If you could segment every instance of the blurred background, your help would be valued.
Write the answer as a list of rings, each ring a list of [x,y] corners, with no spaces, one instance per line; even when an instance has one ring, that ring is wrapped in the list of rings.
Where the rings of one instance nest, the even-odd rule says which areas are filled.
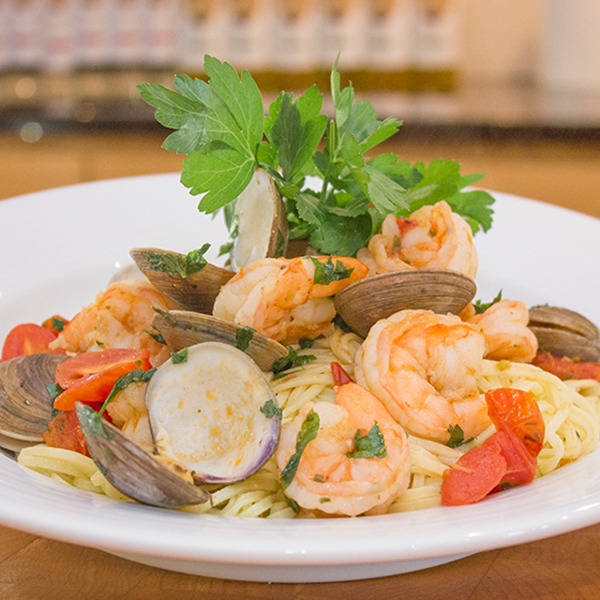
[[[265,106],[281,89],[302,91],[314,83],[328,91],[330,68],[339,52],[342,80],[351,80],[359,97],[371,100],[381,119],[392,115],[405,121],[398,135],[377,151],[394,151],[405,160],[455,159],[461,162],[464,173],[487,172],[482,186],[530,197],[600,216],[600,203],[595,199],[600,186],[600,2],[594,0],[257,0],[0,0],[0,199],[45,188],[112,177],[178,171],[183,158],[160,148],[168,132],[154,121],[153,109],[140,100],[136,85],[147,80],[172,87],[175,72],[201,77],[205,52],[232,63],[238,69],[248,68],[265,94]]]

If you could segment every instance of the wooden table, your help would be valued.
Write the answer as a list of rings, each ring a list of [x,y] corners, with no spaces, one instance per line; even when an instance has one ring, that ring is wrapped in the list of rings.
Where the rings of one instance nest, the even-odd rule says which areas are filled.
[[[5,600],[121,600],[181,600],[204,598],[219,600],[240,599],[251,600],[285,598],[289,600],[325,599],[330,600],[394,599],[427,600],[494,600],[600,599],[600,524],[572,533],[515,547],[481,553],[456,562],[417,572],[383,578],[350,582],[302,584],[276,584],[227,581],[176,573],[141,565],[95,550],[49,540],[0,526],[0,599]]]

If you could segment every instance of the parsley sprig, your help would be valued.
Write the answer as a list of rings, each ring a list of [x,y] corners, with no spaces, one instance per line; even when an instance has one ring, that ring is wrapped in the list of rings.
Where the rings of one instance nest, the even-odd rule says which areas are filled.
[[[193,195],[203,194],[198,209],[211,214],[224,206],[230,221],[233,202],[250,182],[255,169],[263,168],[271,175],[285,201],[291,238],[307,238],[311,246],[323,253],[353,256],[378,231],[386,215],[406,216],[421,206],[446,200],[455,211],[466,219],[474,232],[491,228],[493,198],[486,192],[479,190],[463,192],[464,188],[482,179],[483,174],[463,176],[458,163],[450,160],[436,160],[429,164],[401,161],[398,156],[388,153],[369,158],[365,155],[397,132],[402,122],[392,117],[380,120],[371,104],[364,100],[355,101],[353,85],[342,88],[336,60],[331,73],[331,93],[334,109],[334,119],[322,114],[323,95],[314,85],[296,99],[293,93],[283,91],[271,104],[265,114],[259,89],[248,71],[237,74],[232,65],[207,55],[203,66],[209,82],[183,75],[175,75],[175,91],[158,84],[144,83],[138,86],[142,98],[155,109],[157,122],[175,131],[166,138],[162,147],[188,156],[184,160],[181,180]],[[310,174],[322,179],[321,190],[312,190],[304,182]]]

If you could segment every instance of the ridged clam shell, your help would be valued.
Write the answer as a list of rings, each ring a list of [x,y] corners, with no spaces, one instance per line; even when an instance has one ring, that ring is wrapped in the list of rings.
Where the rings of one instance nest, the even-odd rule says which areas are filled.
[[[574,311],[560,307],[544,306],[536,306],[529,310],[530,321],[528,326],[538,338],[539,351],[546,352],[558,357],[578,358],[583,361],[598,361],[600,357],[600,332],[596,326],[584,316]]]
[[[169,347],[176,352],[184,348],[203,342],[213,341],[226,343],[231,346],[238,347],[236,335],[239,329],[244,329],[237,325],[212,316],[195,312],[172,310],[165,314],[157,314],[153,321],[153,325],[163,336]],[[288,349],[278,342],[263,335],[258,332],[254,332],[248,346],[244,351],[254,360],[263,371],[270,371],[274,361],[287,355]]]
[[[184,277],[153,270],[144,256],[144,252],[151,252],[155,254],[166,254],[177,255],[178,253],[155,248],[134,248],[129,251],[132,258],[142,272],[157,289],[184,309],[208,314],[212,313],[214,302],[222,286],[234,276],[234,272],[208,263],[202,270]]]
[[[417,269],[385,273],[365,278],[350,285],[336,294],[334,298],[336,309],[344,321],[361,337],[366,337],[371,327],[379,320],[402,310],[411,309],[423,309],[442,314],[449,313],[459,314],[476,295],[476,286],[473,280],[458,272],[440,269]]]
[[[43,441],[42,433],[46,430],[52,414],[52,402],[45,385],[54,383],[57,365],[69,358],[62,354],[42,353],[17,357],[0,363],[0,435],[23,442],[38,443]],[[14,448],[28,444],[10,444],[4,439],[0,442],[0,446]]]

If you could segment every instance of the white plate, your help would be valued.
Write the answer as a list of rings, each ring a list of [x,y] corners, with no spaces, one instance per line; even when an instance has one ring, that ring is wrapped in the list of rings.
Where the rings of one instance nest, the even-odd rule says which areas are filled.
[[[352,580],[408,572],[447,562],[469,554],[553,536],[600,522],[600,450],[527,486],[502,493],[477,505],[357,519],[300,520],[283,522],[193,515],[119,502],[64,486],[24,468],[0,454],[0,522],[7,526],[59,540],[101,549],[139,562],[181,572],[241,580],[292,582]],[[106,181],[51,190],[0,202],[0,340],[15,324],[26,321],[40,322],[55,312],[69,318],[105,286],[117,266],[129,263],[128,250],[134,246],[157,246],[185,252],[212,241],[209,257],[214,257],[226,234],[220,219],[213,221],[196,211],[196,202],[179,183],[177,174]],[[543,302],[570,307],[600,324],[600,289],[597,262],[600,251],[600,221],[577,213],[497,192],[495,223],[490,234],[475,237],[480,259],[479,298],[488,301],[502,288],[505,297],[521,299],[530,305]]]

